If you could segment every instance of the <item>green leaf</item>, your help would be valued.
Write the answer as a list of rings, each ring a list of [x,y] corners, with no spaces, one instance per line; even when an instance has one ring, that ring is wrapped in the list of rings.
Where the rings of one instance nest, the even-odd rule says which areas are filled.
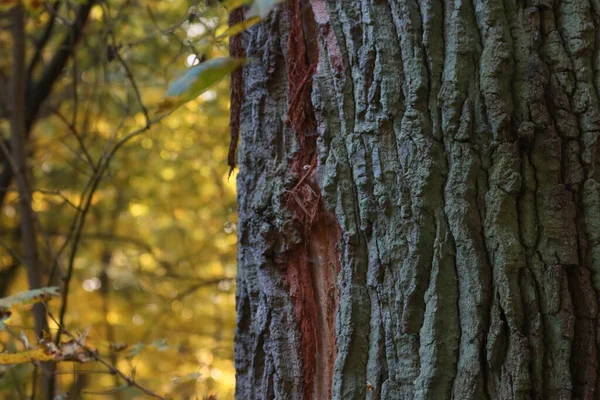
[[[244,65],[246,59],[223,57],[210,60],[190,68],[180,77],[171,83],[165,95],[169,97],[178,97],[183,102],[193,99],[204,92],[211,86],[221,80],[232,72]]]
[[[284,0],[255,0],[251,8],[248,13],[247,18],[258,17],[262,19],[266,18],[271,11],[280,3]]]
[[[48,300],[53,297],[56,297],[60,295],[59,288],[57,287],[45,287],[47,288],[42,288],[19,293],[15,295],[3,298],[0,299],[0,310],[6,310],[14,306],[21,306],[41,302]]]

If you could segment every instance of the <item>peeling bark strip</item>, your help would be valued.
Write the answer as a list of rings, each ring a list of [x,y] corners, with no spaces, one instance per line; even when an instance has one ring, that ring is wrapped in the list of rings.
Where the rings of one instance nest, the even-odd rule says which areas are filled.
[[[312,104],[310,100],[312,80],[318,58],[316,36],[314,29],[314,20],[308,2],[304,0],[288,0],[290,31],[288,39],[287,66],[287,83],[289,87],[289,97],[288,120],[296,133],[300,146],[299,152],[308,161],[313,155],[315,139],[307,141],[305,137],[312,136],[316,133],[316,124]],[[304,16],[310,13],[307,18]]]
[[[300,327],[301,343],[301,351],[303,358],[304,388],[304,399],[330,399],[335,356],[335,316],[338,301],[336,279],[339,268],[339,257],[335,248],[338,239],[337,222],[324,213],[307,233],[303,242],[295,245],[288,250],[285,264],[286,282],[289,286],[294,308],[294,314]]]
[[[244,69],[240,130],[238,312],[235,345],[238,399],[576,399],[600,399],[599,345],[600,229],[600,0],[290,0],[243,36],[243,47],[255,61]]]
[[[333,214],[325,209],[317,179],[317,124],[311,100],[313,76],[316,71],[319,45],[316,40],[316,28],[309,2],[302,0],[291,0],[262,25],[270,34],[255,38],[252,32],[244,39],[248,56],[262,59],[268,64],[254,63],[249,65],[243,78],[244,94],[241,112],[242,120],[241,171],[252,165],[263,165],[262,169],[251,167],[265,186],[259,188],[243,172],[238,178],[238,186],[252,185],[252,193],[262,198],[239,198],[240,203],[247,203],[253,210],[240,216],[240,224],[247,227],[239,241],[248,244],[240,253],[240,264],[252,259],[258,269],[247,269],[238,273],[238,339],[249,334],[253,339],[236,343],[236,360],[238,371],[238,396],[245,398],[272,398],[280,390],[293,398],[314,399],[330,398],[336,353],[335,317],[337,310],[337,273],[341,269],[336,245],[340,238],[339,226]],[[271,115],[251,128],[254,133],[248,138],[244,118],[249,112]],[[260,145],[251,155],[243,150],[253,142]],[[258,279],[271,288],[255,287]],[[266,384],[262,387],[255,385],[258,377]],[[276,356],[267,349],[279,348]]]
[[[335,247],[339,237],[339,230],[335,217],[325,210],[319,187],[315,178],[317,159],[316,139],[317,127],[314,111],[311,101],[311,88],[318,58],[318,46],[312,12],[307,0],[288,0],[289,33],[287,47],[288,121],[296,135],[298,149],[293,153],[288,168],[288,177],[298,180],[285,195],[287,208],[292,214],[302,236],[301,241],[291,246],[286,253],[287,259],[283,266],[286,272],[286,282],[289,286],[296,320],[300,328],[300,351],[303,360],[304,390],[304,399],[319,399],[330,398],[335,356],[335,315],[337,308],[336,274],[339,269],[339,256]]]
[[[236,153],[238,145],[240,126],[241,109],[243,98],[243,70],[235,70],[231,75],[230,86],[230,131],[231,139],[228,154],[228,165],[230,169],[229,175],[231,175],[237,164],[236,159]],[[245,57],[245,51],[243,47],[241,34],[231,36],[229,43],[229,51],[231,56],[237,58],[241,58]],[[231,12],[229,16],[229,26],[242,22],[244,18],[244,9],[240,7]]]

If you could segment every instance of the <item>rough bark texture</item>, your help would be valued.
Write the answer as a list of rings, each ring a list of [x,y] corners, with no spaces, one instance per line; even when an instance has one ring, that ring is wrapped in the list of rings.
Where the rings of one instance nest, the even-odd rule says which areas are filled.
[[[243,47],[252,61],[243,72],[238,184],[240,218],[236,341],[237,399],[600,399],[598,303],[600,288],[600,0],[289,0],[243,36]]]

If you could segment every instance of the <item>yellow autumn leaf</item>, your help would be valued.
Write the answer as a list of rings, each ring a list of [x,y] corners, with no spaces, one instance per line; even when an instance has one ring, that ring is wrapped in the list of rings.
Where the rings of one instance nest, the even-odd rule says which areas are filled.
[[[219,35],[217,39],[223,39],[232,36],[236,35],[253,26],[260,22],[260,17],[253,17],[239,23],[233,25],[227,29],[220,35]]]
[[[40,348],[25,351],[14,353],[0,353],[0,365],[19,364],[28,363],[32,361],[50,361],[55,360],[55,356],[52,354],[48,354],[45,349],[40,347]]]
[[[244,5],[250,4],[253,1],[249,0],[227,0],[220,3],[220,6],[224,7],[226,10],[231,11],[236,9]]]

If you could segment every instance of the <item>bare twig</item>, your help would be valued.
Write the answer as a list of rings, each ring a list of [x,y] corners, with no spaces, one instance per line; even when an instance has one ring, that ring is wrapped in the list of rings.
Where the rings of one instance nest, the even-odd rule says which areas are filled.
[[[1,240],[0,241],[0,247],[3,247],[11,256],[13,258],[19,262],[21,264],[25,264],[25,262],[21,256],[14,251],[11,247],[6,244]]]
[[[70,32],[66,36],[57,48],[53,58],[50,61],[42,73],[40,79],[31,84],[27,89],[27,132],[30,129],[36,117],[42,103],[50,93],[52,87],[63,70],[74,51],[76,45],[83,35],[83,29],[92,8],[96,1],[94,0],[88,0],[85,4],[81,5],[78,10]]]
[[[58,47],[53,57],[42,72],[40,78],[36,81],[30,80],[26,82],[25,94],[26,98],[25,116],[24,120],[25,126],[25,137],[29,133],[37,117],[42,104],[49,94],[54,84],[62,72],[68,60],[73,53],[76,45],[83,35],[83,28],[91,10],[96,0],[89,0],[79,7],[75,20],[72,24],[72,29],[66,36]],[[8,188],[13,180],[15,171],[9,167],[7,160],[3,160],[3,169],[0,175],[0,188]],[[4,193],[0,193],[0,205],[5,199]],[[20,72],[25,75],[25,64]],[[27,70],[33,70],[33,64]],[[57,17],[57,13],[52,13],[53,16]]]
[[[127,375],[119,369],[99,356],[97,352],[84,345],[79,339],[63,327],[60,324],[52,314],[53,313],[48,312],[50,319],[59,325],[59,328],[62,328],[62,332],[81,347],[86,352],[89,357],[104,366],[113,374],[117,375],[127,383],[130,387],[134,387],[140,390],[147,395],[154,398],[166,400],[166,398],[155,392],[143,386],[137,382],[131,377]]]
[[[95,164],[83,141],[82,137],[77,130],[74,124],[69,122],[58,110],[54,110],[53,113],[55,115],[66,125],[75,137],[85,158],[87,162],[91,167],[91,168],[95,168]]]
[[[125,71],[135,93],[139,104],[145,117],[147,126],[149,126],[151,122],[146,106],[144,104],[138,87],[131,71],[117,49],[116,54],[117,58],[123,67]],[[113,42],[116,47],[115,42],[113,36]]]
[[[112,43],[112,47],[114,50],[114,55],[119,62],[123,68],[132,87],[145,118],[147,127],[151,122],[148,111],[142,99],[141,93],[131,70],[123,58],[120,52],[112,27],[115,24],[110,19],[110,13],[107,9],[103,14],[105,19],[109,19],[106,24],[110,27],[108,34]],[[106,7],[106,3],[102,5]]]
[[[210,286],[217,285],[222,282],[227,281],[232,281],[234,278],[218,278],[216,279],[203,281],[193,285],[189,287],[184,291],[176,296],[174,300],[181,300],[200,289],[206,287]]]
[[[74,53],[72,57],[73,61],[73,65],[72,93],[73,101],[71,122],[71,126],[75,127],[77,123],[77,119],[79,107],[78,82],[79,80],[78,61],[76,54]]]
[[[75,257],[82,235],[83,226],[87,215],[90,209],[93,196],[97,189],[116,152],[129,141],[134,138],[147,131],[153,124],[157,123],[172,113],[175,109],[159,116],[144,126],[129,133],[115,142],[112,146],[98,161],[95,173],[86,186],[83,193],[82,210],[78,215],[74,225],[74,234],[66,273],[63,279],[63,285],[61,297],[61,304],[59,316],[59,330],[55,340],[60,342],[60,338],[68,304],[69,288],[73,272]]]
[[[60,197],[62,200],[76,210],[80,210],[80,208],[69,200],[62,192],[58,190],[42,189],[37,189],[33,188],[28,191],[29,195],[36,192],[46,195],[51,195]],[[19,189],[9,189],[11,188],[6,189],[2,188],[4,189],[0,189],[0,192],[16,192],[20,193]],[[0,149],[2,149],[2,145],[0,143]]]
[[[60,6],[61,1],[55,1],[51,8],[47,10],[49,12],[50,16],[49,20],[46,26],[42,35],[39,39],[35,41],[36,51],[33,56],[28,69],[28,75],[27,73],[28,80],[31,80],[34,70],[41,58],[42,53],[47,43],[50,38],[55,24],[56,18],[57,13]]]

